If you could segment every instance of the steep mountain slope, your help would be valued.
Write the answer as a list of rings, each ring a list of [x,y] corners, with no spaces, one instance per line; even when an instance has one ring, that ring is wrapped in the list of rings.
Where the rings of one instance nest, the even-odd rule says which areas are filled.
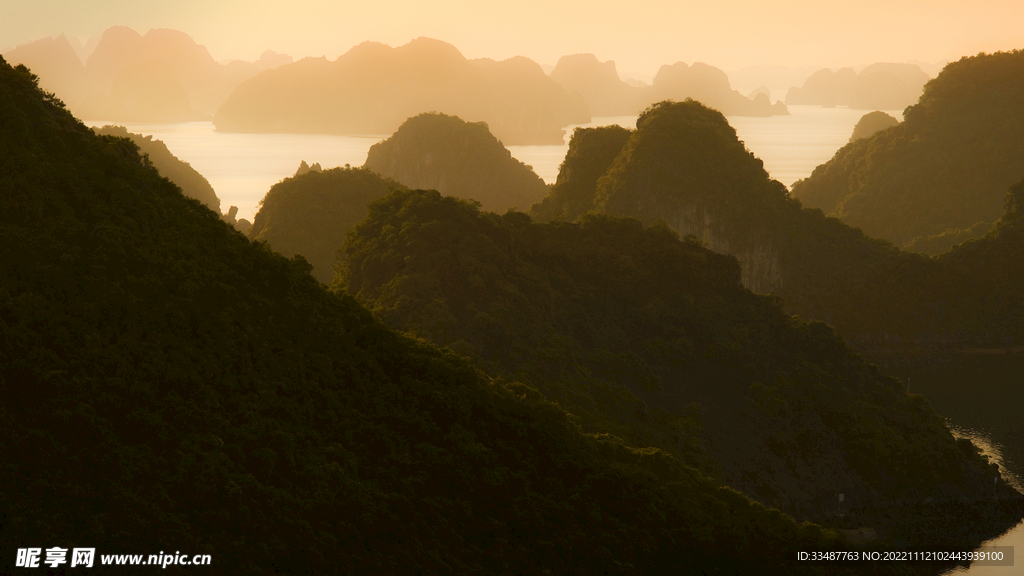
[[[813,525],[801,526],[697,475],[657,449],[631,449],[612,438],[582,434],[562,410],[522,384],[495,382],[453,355],[384,328],[350,298],[327,293],[311,276],[304,260],[284,258],[242,237],[148,166],[127,139],[97,136],[39,90],[31,73],[0,61],[0,503],[0,534],[5,556],[24,546],[96,546],[97,554],[165,550],[213,554],[216,573],[293,574],[338,572],[367,574],[568,573],[817,573],[820,567],[792,562],[797,550],[830,550],[833,541]],[[97,573],[124,572],[97,566]]]
[[[492,135],[487,124],[466,122],[457,117],[436,113],[425,113],[406,120],[392,136],[372,146],[369,150],[364,168],[393,179],[411,188],[436,189],[444,194],[479,201],[485,210],[502,211],[512,208],[525,210],[545,196],[549,190],[542,179],[528,166],[512,157],[510,152]]]
[[[588,430],[614,433],[637,443],[650,443],[698,466],[704,463],[701,444],[730,485],[788,513],[823,518],[836,512],[835,487],[842,486],[849,506],[938,497],[974,497],[989,488],[995,471],[979,461],[969,443],[955,441],[921,396],[908,396],[899,382],[879,375],[821,324],[806,324],[784,314],[777,299],[754,295],[741,286],[736,261],[679,238],[662,225],[644,230],[636,220],[588,214],[576,223],[533,224],[525,215],[480,213],[473,205],[426,191],[397,191],[370,205],[370,216],[349,236],[337,281],[387,323],[466,353],[494,372],[529,383],[576,415]],[[694,428],[691,402],[699,402],[704,434]]]
[[[840,149],[832,160],[816,168],[810,177],[792,185],[792,195],[809,207],[818,208],[871,235],[905,247],[916,239],[946,234],[947,240],[917,244],[931,253],[942,253],[958,241],[982,235],[1001,216],[1006,188],[1024,174],[1024,51],[1005,53],[981,54],[950,64],[935,79],[928,83],[918,103],[907,109],[904,123],[866,139],[855,141]],[[956,233],[970,229],[972,234]]]
[[[323,170],[309,169],[291,178],[286,178],[271,188],[262,200],[249,235],[254,240],[267,242],[272,249],[288,257],[299,254],[311,263],[314,276],[322,283],[329,283],[334,275],[332,268],[336,261],[336,252],[341,248],[349,231],[367,216],[367,203],[382,197],[392,188],[403,188],[400,184],[364,169],[338,168]]]
[[[216,213],[220,215],[220,201],[212,187],[206,179],[186,162],[180,160],[171,153],[163,142],[140,134],[130,133],[122,126],[109,126],[93,129],[98,134],[131,139],[139,148],[141,154],[147,155],[159,173],[170,180],[179,187],[186,196],[198,200]]]

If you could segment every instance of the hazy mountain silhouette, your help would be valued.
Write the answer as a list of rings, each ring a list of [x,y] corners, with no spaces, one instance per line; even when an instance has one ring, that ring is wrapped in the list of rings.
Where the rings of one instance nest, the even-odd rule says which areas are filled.
[[[787,108],[781,101],[772,105],[766,97],[749,99],[731,88],[728,76],[721,69],[699,62],[688,65],[682,61],[671,65],[663,65],[655,76],[648,103],[652,103],[665,100],[684,100],[688,98],[698,101],[727,115],[748,116],[789,115]]]
[[[864,115],[856,124],[849,140],[851,143],[857,140],[869,137],[882,130],[899,124],[899,120],[881,111],[875,111]]]
[[[295,60],[290,56],[286,54],[279,54],[271,50],[266,50],[261,54],[260,58],[253,63],[257,70],[261,72],[292,63]]]
[[[589,112],[581,99],[572,97],[542,72],[540,66],[522,57],[501,62],[465,59],[453,45],[421,37],[399,48],[368,42],[356,46],[333,62],[323,59],[307,59],[263,73],[238,87],[213,120],[218,130],[233,132],[284,132],[354,134],[392,134],[407,118],[430,111],[456,115],[469,121],[484,121],[505,144],[546,144],[563,142],[562,125],[589,121]]]
[[[392,136],[370,147],[364,168],[393,179],[410,188],[435,189],[447,195],[470,199],[480,203],[483,209],[502,212],[513,207],[524,211],[547,194],[548,188],[540,177],[528,166],[512,157],[510,152],[489,132],[487,125],[481,122],[469,123],[457,117],[428,112],[409,119]]]
[[[910,246],[915,239],[942,236],[946,241],[917,242],[914,246],[935,253],[945,251],[959,240],[982,235],[1003,212],[1006,188],[1024,173],[1024,112],[1019,95],[1024,92],[1024,51],[968,57],[947,66],[937,78],[928,83],[919,103],[907,109],[905,122],[865,140],[856,140],[839,150],[833,159],[815,169],[811,176],[792,185],[792,194],[802,202],[864,230],[867,234],[892,241],[899,246]]]
[[[854,109],[875,109],[900,110],[916,102],[929,78],[916,64],[874,63],[857,73],[851,68],[841,68],[837,72],[827,69],[820,70],[811,75],[801,87],[789,88],[785,101],[790,105],[848,106]]]
[[[610,116],[636,114],[645,107],[643,89],[631,87],[620,79],[613,61],[599,62],[594,54],[575,54],[561,57],[549,76],[566,90],[578,92],[587,104],[592,114],[598,116]]]
[[[637,114],[652,103],[666,99],[683,100],[690,98],[722,111],[725,115],[754,116],[786,115],[788,111],[782,103],[771,104],[768,99],[747,98],[731,88],[728,77],[719,69],[699,62],[689,66],[681,61],[668,67],[663,65],[654,79],[653,86],[635,87],[628,85],[619,78],[613,61],[599,62],[593,54],[577,54],[562,57],[550,76],[567,90],[580,92],[593,114],[601,116],[628,115]]]
[[[55,39],[46,39],[22,46],[6,53],[10,60],[27,64],[42,77],[42,85],[55,93],[77,114],[92,119],[126,122],[174,122],[209,118],[239,83],[261,71],[290,62],[290,57],[268,51],[257,64],[235,61],[225,65],[215,62],[205,47],[197,44],[184,32],[166,29],[154,29],[142,35],[126,27],[116,26],[105,31],[94,47],[80,48],[79,53],[90,54],[83,67],[74,47],[62,36]]]
[[[62,34],[55,38],[44,38],[18,47],[5,53],[4,58],[14,65],[23,64],[32,70],[40,77],[40,87],[55,94],[71,108],[80,103],[84,93],[85,68],[68,39]]]
[[[216,213],[220,215],[220,201],[207,179],[185,162],[175,157],[161,140],[154,140],[152,136],[145,136],[141,134],[131,133],[123,126],[107,126],[93,129],[97,134],[128,138],[139,148],[140,154],[146,155],[160,174],[170,180],[179,187],[186,196],[200,201]]]
[[[489,377],[455,354],[386,329],[346,294],[328,292],[309,275],[310,265],[301,258],[288,259],[244,238],[146,164],[131,141],[94,134],[38,89],[27,68],[13,69],[0,58],[0,172],[19,179],[0,178],[0,232],[11,241],[0,243],[0,369],[2,486],[0,537],[9,552],[43,542],[86,542],[101,552],[152,550],[153,542],[171,542],[182,550],[211,555],[226,571],[260,575],[287,573],[654,573],[823,574],[822,567],[794,562],[796,551],[840,549],[835,533],[800,524],[702,476],[656,448],[633,449],[612,436],[585,434],[571,416],[527,385]],[[980,461],[947,438],[933,445],[971,468]]]

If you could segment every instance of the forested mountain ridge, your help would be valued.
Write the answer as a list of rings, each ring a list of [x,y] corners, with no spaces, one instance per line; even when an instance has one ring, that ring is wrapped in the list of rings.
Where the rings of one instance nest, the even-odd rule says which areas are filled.
[[[93,130],[98,134],[130,138],[139,148],[141,153],[148,156],[150,160],[161,175],[167,178],[180,187],[185,195],[200,201],[216,213],[220,215],[220,200],[207,179],[188,164],[174,156],[163,142],[141,134],[130,133],[125,127],[108,125]]]
[[[875,237],[886,239],[899,246],[912,246],[935,255],[966,239],[980,237],[1001,216],[1006,189],[1024,174],[1024,50],[966,57],[949,65],[926,86],[919,102],[906,110],[904,123],[865,139],[852,142],[838,151],[833,159],[816,168],[811,176],[792,185],[792,195],[808,207],[818,208]]]
[[[323,170],[316,164],[314,169],[299,170],[295,176],[285,179],[271,187],[260,203],[249,237],[255,240],[267,242],[272,249],[288,257],[299,254],[311,263],[314,276],[322,283],[329,283],[334,275],[332,268],[336,260],[336,252],[342,245],[350,229],[366,217],[366,204],[385,195],[392,188],[404,188],[397,182],[382,177],[368,170],[348,167]]]
[[[388,324],[464,352],[492,372],[532,385],[575,415],[586,430],[612,432],[633,442],[650,443],[698,466],[720,467],[726,483],[791,514],[818,517],[835,513],[835,488],[841,485],[851,506],[938,497],[968,497],[985,489],[996,471],[979,463],[969,443],[955,441],[921,396],[908,396],[900,382],[882,376],[852,352],[822,324],[806,324],[783,313],[779,300],[753,294],[742,287],[736,260],[709,251],[692,240],[682,241],[664,225],[643,229],[637,220],[590,214],[570,223],[536,224],[523,214],[480,213],[473,205],[429,191],[398,191],[370,204],[368,219],[353,229],[343,251],[335,287],[349,291]]]
[[[485,210],[501,212],[513,208],[525,210],[548,194],[548,189],[542,179],[528,166],[514,158],[483,122],[467,122],[455,116],[437,113],[424,113],[406,120],[392,136],[373,145],[370,149],[363,167],[411,188],[435,189],[444,194],[478,201]]]
[[[931,346],[1012,346],[1024,344],[1024,334],[1013,327],[1016,268],[1013,243],[994,240],[996,233],[937,258],[902,251],[884,240],[874,239],[787,196],[783,185],[770,179],[759,160],[746,150],[722,115],[695,102],[663,103],[654,106],[639,117],[636,131],[613,126],[576,131],[551,194],[530,211],[537,219],[572,221],[588,211],[637,217],[646,227],[660,220],[682,236],[693,235],[713,250],[737,257],[744,285],[754,291],[780,296],[787,312],[832,325],[838,333],[862,349],[921,344]],[[1006,206],[1015,205],[1014,194],[1003,191]],[[852,148],[876,140],[872,137],[853,142]],[[1015,219],[1001,227],[1016,230]],[[900,129],[902,124],[875,135]]]
[[[284,574],[325,573],[397,574],[598,573],[821,574],[822,567],[792,562],[797,550],[832,550],[835,535],[790,520],[704,478],[658,449],[632,449],[611,437],[582,434],[564,411],[524,385],[491,380],[458,356],[384,328],[350,298],[326,292],[309,274],[310,267],[302,258],[288,260],[244,238],[146,164],[130,140],[97,136],[41,91],[29,71],[0,62],[0,280],[0,538],[6,545],[4,563],[18,546],[96,546],[97,554],[151,552],[157,547],[214,555],[211,573]]]

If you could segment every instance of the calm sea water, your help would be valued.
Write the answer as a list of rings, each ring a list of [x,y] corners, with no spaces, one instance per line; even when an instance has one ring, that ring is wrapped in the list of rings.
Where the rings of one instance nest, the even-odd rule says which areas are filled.
[[[370,147],[389,135],[345,136],[295,134],[234,134],[217,132],[209,121],[177,124],[127,124],[128,131],[149,135],[164,142],[175,156],[189,163],[209,180],[221,201],[223,212],[231,205],[240,207],[238,217],[252,220],[260,201],[272,185],[293,174],[301,161],[320,163],[325,168],[345,165],[362,166]],[[798,179],[809,176],[814,167],[830,159],[838,149],[846,143],[856,123],[866,111],[808,106],[791,106],[791,115],[764,118],[730,117],[729,121],[750,150],[763,160],[770,175],[788,186]],[[567,128],[566,144],[543,146],[509,146],[513,156],[532,167],[545,182],[554,183],[568,147],[567,141],[575,125]],[[635,116],[596,118],[586,126],[620,125],[635,128]],[[100,126],[112,123],[94,119],[85,123],[90,126]],[[894,117],[901,118],[901,111],[889,111]]]

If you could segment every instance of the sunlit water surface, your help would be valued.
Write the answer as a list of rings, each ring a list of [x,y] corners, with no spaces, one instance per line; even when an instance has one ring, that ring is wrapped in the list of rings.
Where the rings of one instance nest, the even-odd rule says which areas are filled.
[[[937,412],[945,417],[955,436],[969,438],[993,462],[999,465],[1004,479],[1019,491],[1024,492],[1024,423],[1020,416],[1020,408],[1024,403],[1024,391],[1020,375],[1024,373],[1024,356],[1017,354],[985,354],[966,351],[961,353],[943,354],[941,358],[923,357],[919,360],[887,362],[885,358],[872,358],[888,373],[909,380],[910,391],[923,395]],[[1024,573],[1024,523],[1019,523],[1003,534],[985,542],[984,546],[1012,546],[1014,550],[1014,566],[973,566],[952,569],[945,575],[1004,576]]]
[[[346,165],[362,166],[369,148],[388,135],[346,136],[299,134],[238,134],[217,132],[210,121],[176,124],[124,124],[131,132],[149,135],[164,142],[175,156],[189,163],[210,182],[220,199],[223,212],[233,205],[239,207],[238,217],[252,220],[260,201],[272,185],[293,174],[301,161],[320,163],[324,168]],[[867,111],[809,106],[790,106],[791,115],[762,118],[732,117],[728,119],[748,148],[763,160],[770,175],[788,186],[797,180],[808,176],[815,167],[831,158],[847,141],[857,121]],[[567,127],[565,145],[508,146],[514,157],[531,166],[545,182],[554,183],[567,150],[569,137],[577,125]],[[600,117],[583,126],[600,126],[617,124],[630,128],[635,127],[636,116]],[[85,121],[89,127],[115,123],[101,120]],[[894,116],[901,119],[901,111],[887,111]]]
[[[1014,556],[1013,567],[974,565],[967,567],[958,567],[944,573],[943,576],[961,575],[980,576],[1005,576],[1012,574],[1024,573],[1024,522],[1018,524],[997,538],[984,542],[983,546],[1012,546]],[[976,430],[958,426],[953,421],[947,420],[955,437],[970,439],[993,462],[999,465],[1004,479],[1018,491],[1024,492],[1024,486],[1018,473],[1020,467],[1003,456],[1004,447],[992,439],[992,432]]]

